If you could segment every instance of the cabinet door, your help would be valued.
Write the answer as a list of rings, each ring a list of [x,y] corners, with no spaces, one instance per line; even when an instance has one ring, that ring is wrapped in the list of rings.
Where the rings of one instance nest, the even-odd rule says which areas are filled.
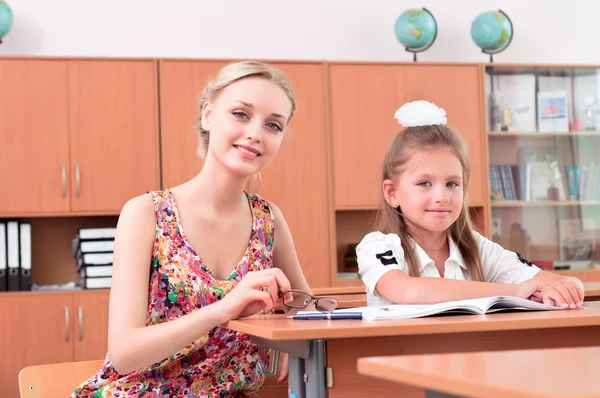
[[[74,351],[75,361],[83,361],[101,359],[105,358],[108,348],[107,340],[108,334],[108,325],[109,303],[110,289],[103,289],[101,290],[74,292],[73,307],[73,312],[75,329],[73,338],[74,342]]]
[[[372,65],[341,65],[331,65],[331,112],[333,135],[334,176],[335,186],[335,201],[336,209],[373,208],[378,205],[381,192],[381,171],[385,153],[392,139],[400,129],[394,115],[397,109],[406,102],[406,79],[404,66]]]
[[[196,129],[199,119],[198,102],[202,91],[209,80],[213,78],[220,69],[228,63],[224,62],[178,61],[163,60],[159,63],[160,77],[161,148],[162,186],[168,188],[181,184],[192,178],[200,172],[203,163],[197,154],[199,134]]]
[[[68,137],[67,65],[65,61],[23,60],[0,60],[0,171],[0,185],[4,192],[0,197],[0,214],[13,216],[17,213],[42,213],[65,212],[69,210],[68,179],[69,142]]]
[[[69,61],[69,83],[71,163],[71,188],[72,210],[78,212],[118,212],[126,201],[149,190],[158,189],[160,185],[158,146],[157,84],[156,65],[154,61],[85,61]]]
[[[407,67],[407,75],[406,84],[408,96],[408,100],[427,100],[446,110],[449,126],[454,127],[462,134],[468,144],[471,160],[471,173],[470,184],[467,192],[470,205],[483,206],[485,202],[484,179],[487,173],[484,163],[483,153],[484,143],[483,120],[483,106],[481,102],[480,72],[478,65],[466,65],[462,66],[454,65],[418,65]]]
[[[291,231],[302,269],[310,287],[323,287],[330,286],[329,202],[328,195],[327,160],[326,93],[325,66],[321,64],[272,64],[287,74],[293,85],[297,98],[297,112],[293,118],[279,151],[271,163],[261,171],[262,181],[258,186],[258,193],[266,199],[275,203],[282,211]]]
[[[73,361],[73,314],[70,310],[72,303],[72,294],[58,293],[54,294],[34,293],[20,293],[14,294],[6,293],[0,297],[0,312],[2,316],[2,323],[0,337],[0,358],[2,358],[2,370],[0,374],[0,397],[18,397],[18,375],[21,369],[29,365],[47,364]]]

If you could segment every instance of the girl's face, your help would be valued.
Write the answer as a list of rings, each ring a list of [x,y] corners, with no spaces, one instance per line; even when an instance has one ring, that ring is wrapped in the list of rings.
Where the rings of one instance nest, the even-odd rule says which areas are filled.
[[[259,171],[269,163],[280,147],[291,111],[291,103],[286,94],[279,86],[272,82],[258,78],[247,78],[232,84],[224,89],[214,102],[206,102],[202,110],[202,127],[211,133],[207,156],[212,156],[220,163],[237,175],[246,177]]]
[[[459,159],[448,149],[416,152],[405,165],[404,171],[395,182],[388,180],[384,181],[384,192],[390,205],[399,205],[409,228],[412,232],[425,236],[446,231],[459,217],[463,203],[463,170]]]

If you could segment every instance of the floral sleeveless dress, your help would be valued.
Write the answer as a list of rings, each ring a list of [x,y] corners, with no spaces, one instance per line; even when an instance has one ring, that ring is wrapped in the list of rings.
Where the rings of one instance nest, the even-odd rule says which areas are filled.
[[[114,398],[131,397],[255,397],[265,380],[258,363],[267,368],[269,351],[250,342],[249,336],[217,326],[211,331],[172,356],[150,366],[124,375],[118,374],[112,365],[108,353],[101,369],[73,392],[72,397]],[[157,217],[156,234],[153,250],[149,288],[147,322],[148,326],[170,321],[221,299],[233,289],[248,272],[271,268],[274,226],[272,209],[267,201],[254,194],[247,194],[253,218],[253,226],[246,253],[226,280],[216,280],[188,241],[182,229],[177,208],[170,190],[152,192]]]

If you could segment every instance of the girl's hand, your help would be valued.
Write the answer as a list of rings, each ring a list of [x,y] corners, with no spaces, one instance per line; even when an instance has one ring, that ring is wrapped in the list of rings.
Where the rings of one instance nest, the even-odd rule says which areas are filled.
[[[584,295],[584,288],[582,283],[579,279],[572,277],[564,277],[546,286],[542,290],[542,300],[544,304],[558,306],[573,309],[580,308],[583,303]]]
[[[279,297],[279,292],[287,292],[290,288],[290,283],[281,270],[277,268],[272,268],[264,270],[248,272],[242,279],[236,287],[221,300],[219,302],[227,320],[250,316],[255,314],[262,310],[268,312],[274,308]]]

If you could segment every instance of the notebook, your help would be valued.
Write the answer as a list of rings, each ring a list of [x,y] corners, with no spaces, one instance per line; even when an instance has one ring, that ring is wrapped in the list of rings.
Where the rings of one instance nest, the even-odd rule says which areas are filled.
[[[465,315],[471,314],[475,315],[480,314],[480,315],[503,311],[537,311],[560,310],[564,308],[539,303],[529,300],[516,297],[504,296],[494,296],[488,297],[439,303],[428,305],[403,305],[399,304],[383,306],[373,306],[349,308],[334,311],[335,313],[352,312],[362,312],[362,320],[383,320],[406,319],[438,315],[460,314]],[[313,311],[301,311],[297,314],[309,313]]]

